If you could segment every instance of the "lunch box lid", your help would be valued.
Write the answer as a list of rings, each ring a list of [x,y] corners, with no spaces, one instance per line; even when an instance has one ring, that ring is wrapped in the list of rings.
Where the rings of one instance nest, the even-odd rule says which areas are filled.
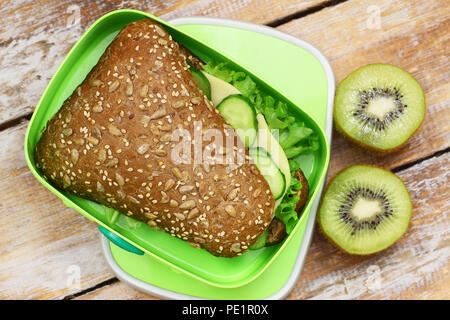
[[[253,251],[232,259],[214,257],[204,250],[196,250],[182,241],[162,232],[154,231],[143,223],[129,223],[125,215],[114,215],[117,220],[111,221],[106,208],[98,204],[61,191],[49,184],[37,169],[34,159],[34,148],[47,122],[96,63],[98,59],[115,36],[127,23],[144,18],[154,19],[164,25],[174,38],[185,45],[195,54],[206,60],[213,58],[219,61],[227,61],[237,68],[245,70],[232,59],[227,59],[224,55],[179,29],[170,25],[150,14],[134,10],[119,10],[107,14],[95,22],[86,32],[68,54],[47,87],[30,121],[25,138],[25,155],[28,166],[37,179],[67,205],[81,213],[89,219],[95,221],[103,228],[129,244],[171,268],[205,284],[222,288],[234,288],[246,285],[263,273],[281,253],[294,235],[300,228],[301,222],[307,220],[309,211],[320,190],[328,168],[330,148],[324,130],[308,112],[297,107],[290,99],[285,98],[260,77],[246,70],[258,84],[277,98],[286,101],[290,106],[290,112],[304,121],[315,131],[319,138],[320,149],[314,155],[301,159],[303,164],[302,168],[312,181],[312,185],[310,199],[299,222],[292,233],[282,244],[276,246]],[[315,90],[317,94],[327,96],[326,86],[324,90]],[[311,59],[311,63],[317,63]]]
[[[139,290],[162,298],[177,299],[281,299],[287,296],[297,282],[301,272],[311,240],[314,228],[316,213],[320,198],[321,191],[310,210],[308,221],[304,221],[302,227],[295,235],[290,244],[276,260],[262,275],[247,285],[233,289],[224,289],[206,285],[169,268],[147,255],[138,256],[120,248],[105,237],[101,238],[102,251],[109,266],[119,279]],[[305,108],[311,108],[310,112],[325,130],[331,143],[335,80],[332,68],[325,56],[316,48],[306,42],[275,29],[260,25],[232,20],[206,17],[187,17],[174,19],[169,22],[201,39],[205,42],[220,49],[237,60],[249,63],[248,67],[256,73],[263,71],[259,64],[254,62],[253,57],[241,57],[242,51],[238,48],[243,46],[250,51],[261,50],[266,47],[266,42],[273,43],[274,39],[268,38],[277,38],[276,44],[280,44],[277,54],[280,59],[291,58],[306,51],[312,54],[319,62],[325,73],[328,88],[327,101],[322,108],[312,108],[313,104],[304,101],[300,103],[297,99],[304,98],[290,86],[284,86],[279,89]],[[264,77],[274,84],[282,75],[301,70],[304,63],[302,59],[293,58],[293,66],[287,69],[282,68]],[[233,43],[223,43],[215,34],[220,34],[228,38],[234,37]],[[281,42],[288,42],[296,47],[286,46]],[[144,265],[146,268],[135,268],[134,265]],[[308,77],[302,73],[298,73],[297,77]],[[311,99],[321,99],[316,96]],[[270,61],[270,56],[266,59]],[[244,32],[245,36],[241,37]]]

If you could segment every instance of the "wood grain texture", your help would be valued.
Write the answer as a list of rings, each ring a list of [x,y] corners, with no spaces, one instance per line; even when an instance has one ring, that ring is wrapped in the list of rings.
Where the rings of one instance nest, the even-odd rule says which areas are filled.
[[[450,264],[450,222],[448,214],[450,210],[450,200],[448,196],[450,189],[450,158],[447,154],[439,157],[434,157],[397,174],[405,183],[410,193],[413,203],[413,215],[409,229],[399,241],[385,251],[366,257],[352,256],[340,251],[330,244],[320,232],[316,229],[300,278],[287,299],[450,299],[450,275],[448,271]],[[83,299],[153,299],[153,297],[126,286],[121,281],[79,297]]]
[[[27,123],[23,123],[0,133],[0,140],[3,146],[0,150],[0,232],[1,236],[0,263],[0,299],[39,299],[62,298],[113,277],[105,263],[101,250],[99,233],[96,224],[91,222],[75,211],[67,207],[55,196],[39,184],[27,167],[23,151],[23,144]]]
[[[358,0],[353,0],[320,11],[316,13],[280,26],[279,29],[313,44],[325,54],[331,63],[338,82],[358,67],[371,63],[386,63],[396,65],[410,72],[418,81],[424,89],[427,107],[426,117],[422,125],[411,139],[397,152],[384,156],[377,156],[351,144],[338,134],[334,133],[332,147],[332,160],[328,176],[333,176],[345,166],[359,163],[372,164],[387,168],[393,168],[445,149],[450,146],[450,65],[448,51],[450,44],[450,3],[444,0],[430,2],[383,0],[370,2]],[[379,24],[378,26],[376,10],[379,10]]]
[[[4,1],[0,9],[0,73],[2,77],[0,81],[0,125],[5,122],[31,113],[46,86],[65,56],[73,45],[93,22],[106,13],[117,9],[130,8],[150,12],[167,19],[197,15],[211,16],[236,19],[260,23],[266,23],[289,14],[317,5],[326,1],[322,0],[296,1],[292,0],[277,1],[261,0],[251,1],[229,0],[213,1],[205,0],[193,1],[170,0],[122,1],[117,0],[109,1],[93,1],[71,0],[53,1],[45,0],[33,1]]]
[[[78,300],[110,300],[119,298],[125,300],[159,300],[159,298],[142,292],[137,290],[123,282],[118,282],[111,285],[105,286],[97,290],[92,291],[76,298]]]
[[[398,176],[403,180],[409,191],[413,202],[413,215],[409,229],[399,241],[385,251],[366,257],[351,256],[341,252],[331,245],[318,230],[316,230],[301,277],[287,299],[450,299],[450,275],[448,271],[450,264],[450,221],[448,215],[450,211],[450,183],[450,158],[447,154],[439,157],[434,157],[399,173]]]
[[[449,116],[449,63],[448,59],[450,12],[448,1],[441,0],[424,3],[413,0],[368,2],[351,0],[282,25],[279,29],[312,43],[330,59],[338,81],[359,66],[373,62],[387,62],[403,67],[414,75],[424,88],[428,107],[425,122],[416,134],[401,150],[384,157],[372,155],[347,142],[338,134],[334,133],[329,178],[352,163],[374,164],[390,170],[448,148],[450,143]],[[102,257],[97,226],[73,210],[64,206],[60,200],[39,184],[26,167],[23,151],[23,142],[27,121],[0,132],[0,181],[0,230],[2,245],[0,252],[0,299],[23,298],[27,299],[62,298],[95,286],[114,277]],[[327,242],[319,232],[315,232],[301,277],[287,299],[450,299],[449,250],[449,153],[421,162],[397,173],[405,182],[412,196],[414,212],[410,229],[400,241],[382,253],[367,257],[354,257],[339,252]],[[36,1],[4,1],[0,10],[0,24],[14,27],[0,29],[0,120],[0,124],[30,113],[61,60],[86,27],[105,12],[125,6],[156,12],[166,18],[193,15],[210,15],[263,23],[308,7],[320,1],[183,1],[93,1]],[[77,297],[81,299],[155,299],[151,296],[141,293],[121,282],[116,282]],[[71,4],[78,5],[82,13],[80,24],[72,25],[74,11],[67,11]],[[380,15],[379,30],[375,12],[378,7]],[[80,282],[76,283],[76,275],[79,270]]]

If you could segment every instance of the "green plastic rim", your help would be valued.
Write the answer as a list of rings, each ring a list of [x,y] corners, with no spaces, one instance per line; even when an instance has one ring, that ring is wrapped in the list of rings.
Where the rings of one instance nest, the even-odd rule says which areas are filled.
[[[133,253],[139,255],[144,255],[144,251],[140,250],[126,241],[119,237],[115,234],[113,233],[101,226],[98,226],[99,231],[112,242],[116,245],[125,250],[131,253]]]
[[[318,135],[320,140],[320,150],[314,159],[311,169],[312,188],[310,200],[303,212],[308,212],[324,180],[328,166],[330,153],[329,143],[323,130],[311,116],[273,88],[267,82],[250,72],[233,60],[179,29],[168,24],[150,14],[134,10],[119,10],[105,15],[93,24],[72,49],[59,68],[46,89],[30,121],[25,138],[25,155],[27,163],[34,176],[46,187],[57,196],[62,199],[64,203],[140,250],[171,268],[211,286],[222,288],[236,288],[252,282],[267,269],[286,247],[292,237],[300,228],[300,221],[296,226],[291,234],[282,245],[269,249],[264,248],[258,253],[247,253],[237,258],[225,260],[221,258],[213,259],[201,250],[190,251],[190,246],[177,239],[168,240],[171,236],[157,232],[151,233],[151,242],[147,241],[149,235],[142,231],[144,228],[132,230],[120,224],[110,225],[100,213],[103,209],[99,205],[87,202],[72,195],[61,192],[49,184],[41,175],[35,166],[33,154],[35,145],[47,120],[58,110],[62,103],[73,90],[75,85],[73,81],[81,81],[96,61],[106,47],[112,40],[117,33],[126,23],[144,18],[150,18],[164,25],[176,40],[182,43],[195,54],[206,61],[212,58],[219,61],[227,61],[238,70],[242,70],[249,74],[264,90],[268,90],[278,98],[287,102],[294,115],[308,123]],[[97,51],[90,50],[89,44],[96,47]],[[177,244],[173,244],[172,240],[178,240]],[[305,214],[301,219],[305,219]]]

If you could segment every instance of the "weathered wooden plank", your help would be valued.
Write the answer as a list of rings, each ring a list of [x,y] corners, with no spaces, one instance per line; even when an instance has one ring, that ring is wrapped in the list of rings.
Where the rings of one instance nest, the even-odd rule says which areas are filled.
[[[0,140],[2,144],[0,151],[0,232],[1,238],[0,259],[0,299],[37,299],[60,298],[88,288],[113,276],[106,265],[101,250],[97,226],[72,209],[66,207],[56,196],[40,185],[28,169],[25,162],[23,150],[23,143],[27,122],[0,133]]]
[[[448,196],[450,191],[449,153],[424,161],[406,170],[399,172],[398,176],[404,181],[410,193],[413,203],[413,216],[409,230],[397,243],[383,252],[365,257],[351,256],[336,249],[316,230],[301,277],[288,298],[295,299],[450,299],[450,277],[448,270],[450,263],[450,221],[448,215],[450,211],[450,200]]]
[[[330,177],[342,168],[356,162],[376,164],[390,169],[449,147],[448,112],[449,99],[448,80],[448,59],[444,50],[448,45],[448,8],[443,0],[425,4],[402,1],[379,1],[381,30],[368,29],[368,6],[359,1],[353,0],[284,25],[281,29],[313,43],[330,58],[338,80],[360,65],[376,61],[394,63],[412,72],[425,88],[428,105],[428,114],[423,126],[404,148],[393,154],[383,157],[369,155],[335,135],[333,145]],[[39,184],[27,170],[23,157],[22,146],[26,123],[0,133],[0,140],[4,146],[0,151],[0,214],[2,246],[0,250],[0,298],[60,298],[88,288],[113,277],[101,256],[96,226],[74,211],[65,207],[59,200]],[[366,258],[353,257],[339,253],[317,232],[314,237],[301,278],[289,298],[293,299],[308,298],[449,298],[448,259],[449,255],[448,218],[448,153],[419,164],[399,173],[412,193],[415,211],[412,225],[405,237],[385,252]],[[29,65],[18,71],[33,77],[36,71],[52,67],[50,60],[63,56],[63,50],[52,42],[59,37],[47,32],[43,23],[42,30],[16,53],[18,58],[23,58]],[[88,294],[85,298],[150,298],[121,283],[114,283]],[[15,99],[28,99],[27,94],[39,91],[34,81],[6,89],[3,82],[0,88],[0,106],[4,101],[6,92],[21,91]],[[5,46],[20,45],[22,39],[1,42],[0,47],[0,67],[14,63],[13,56],[1,53]],[[62,41],[76,41],[79,35],[72,37],[69,31],[60,33]],[[69,285],[78,268],[80,272],[80,286]],[[12,78],[13,66],[3,70]],[[31,0],[28,5],[28,13],[35,12]],[[43,61],[38,50],[48,53]],[[43,73],[39,75],[46,84],[48,80]],[[195,9],[195,3],[190,1],[187,6]],[[48,38],[38,38],[41,33],[47,34]]]
[[[46,0],[28,1],[8,1],[1,4],[0,12],[0,46],[0,72],[2,76],[0,80],[0,125],[5,122],[31,113],[47,84],[66,54],[87,28],[97,19],[104,14],[117,9],[130,8],[151,12],[166,19],[197,15],[230,18],[260,23],[265,23],[324,2],[326,0],[311,0],[298,2],[293,0],[276,1],[262,0],[251,1],[227,0],[216,1],[202,0],[196,1],[192,0],[186,1],[177,0],[165,1],[160,0],[132,1],[92,1],[72,0],[52,1]]]
[[[111,285],[108,285],[80,296],[75,299],[80,300],[111,300],[115,299],[132,300],[156,300],[160,298],[142,292],[137,290],[123,282],[118,282]]]
[[[448,170],[450,163],[450,156],[446,154],[425,161],[399,173],[400,178],[404,181],[411,195],[414,211],[410,227],[406,234],[396,243],[385,251],[366,257],[352,256],[340,251],[330,244],[320,232],[316,230],[299,280],[287,299],[450,299],[450,277],[448,270],[450,263],[450,221],[448,215],[450,211],[449,186],[450,174]],[[154,299],[150,295],[140,292],[119,281],[79,297],[81,299]]]
[[[448,147],[450,138],[448,107],[449,103],[448,76],[448,60],[444,51],[448,44],[448,16],[441,14],[448,8],[443,1],[434,2],[433,6],[416,3],[411,4],[415,9],[409,8],[410,2],[379,1],[382,30],[370,29],[368,7],[361,2],[351,1],[284,25],[280,29],[311,42],[317,46],[329,57],[339,81],[360,65],[380,61],[399,65],[412,73],[424,87],[428,105],[427,117],[423,125],[416,134],[401,150],[386,156],[378,156],[365,152],[344,140],[340,135],[334,135],[329,178],[346,166],[356,163],[368,163],[390,169]],[[323,236],[316,232],[300,281],[290,295],[289,299],[315,298],[449,298],[450,294],[447,290],[450,279],[447,273],[449,252],[448,221],[446,214],[448,210],[448,153],[415,166],[399,174],[405,181],[412,194],[415,210],[411,228],[403,239],[385,252],[369,257],[353,257],[339,252],[326,241]],[[114,298],[115,284],[96,291],[95,297]],[[418,179],[423,173],[427,177],[424,182]],[[436,190],[430,191],[430,186],[441,186]],[[137,293],[131,293],[121,297],[132,297]]]
[[[67,208],[48,191],[41,187],[27,169],[23,156],[22,145],[27,122],[0,133],[0,139],[7,147],[1,150],[0,178],[3,182],[1,187],[0,208],[2,223],[0,229],[2,236],[0,291],[0,298],[60,298],[87,288],[112,277],[101,257],[96,226],[72,210]],[[85,29],[97,18],[108,11],[131,6],[137,9],[154,12],[158,15],[168,14],[167,19],[182,16],[206,13],[210,15],[234,17],[237,12],[251,21],[265,22],[321,2],[317,0],[298,3],[294,1],[275,2],[265,1],[247,2],[231,1],[220,1],[212,3],[208,1],[146,1],[142,2],[126,1],[92,2],[78,1],[43,1],[5,1],[0,9],[1,23],[5,27],[0,29],[0,107],[0,124],[31,112],[48,81],[64,56]],[[80,284],[76,282],[77,269],[80,273]],[[257,12],[265,5],[262,15]]]
[[[376,156],[351,145],[338,134],[333,135],[332,158],[329,175],[332,176],[343,167],[357,163],[375,164],[387,168],[393,168],[450,147],[450,87],[449,83],[450,67],[448,52],[450,45],[450,2],[443,0],[429,2],[382,0],[368,3],[361,0],[352,0],[320,11],[314,14],[290,22],[278,28],[283,31],[310,42],[320,49],[330,60],[338,82],[354,70],[365,64],[382,62],[396,65],[408,71],[417,79],[424,89],[427,105],[427,113],[423,125],[401,150],[386,156]]]

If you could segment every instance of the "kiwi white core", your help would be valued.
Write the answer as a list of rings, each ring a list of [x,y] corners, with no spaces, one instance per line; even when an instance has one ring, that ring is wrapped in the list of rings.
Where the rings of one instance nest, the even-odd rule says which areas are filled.
[[[361,221],[364,220],[371,218],[377,215],[378,214],[383,212],[383,211],[378,200],[368,199],[363,197],[359,197],[355,202],[352,207],[351,212],[354,217]]]
[[[380,119],[381,120],[383,120],[388,113],[395,110],[397,107],[395,101],[392,97],[377,97],[369,102],[367,106],[366,111],[367,113],[376,117]]]

